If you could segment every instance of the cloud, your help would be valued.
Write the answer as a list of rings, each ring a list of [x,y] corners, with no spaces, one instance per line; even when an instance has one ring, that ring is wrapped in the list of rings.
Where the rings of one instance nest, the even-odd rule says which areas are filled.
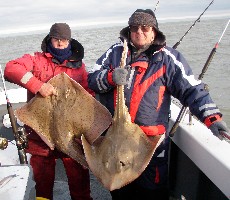
[[[66,22],[73,26],[78,25],[94,24],[99,23],[99,24],[113,22],[127,22],[130,15],[138,8],[144,8],[142,9],[150,8],[154,10],[158,1],[146,0],[142,1],[142,6],[139,0],[116,0],[86,0],[82,1],[70,0],[61,1],[51,0],[39,0],[35,1],[27,0],[11,0],[9,1],[5,1],[1,3],[0,12],[0,34],[6,34],[12,32],[18,32],[42,29],[48,29],[54,22]],[[158,18],[180,18],[186,16],[199,16],[211,1],[209,0],[186,0],[188,1],[180,0],[163,0],[159,2],[159,6],[157,7],[156,14]],[[229,17],[230,9],[229,1],[224,0],[219,0],[211,5],[207,12],[207,15],[216,15],[226,13]]]

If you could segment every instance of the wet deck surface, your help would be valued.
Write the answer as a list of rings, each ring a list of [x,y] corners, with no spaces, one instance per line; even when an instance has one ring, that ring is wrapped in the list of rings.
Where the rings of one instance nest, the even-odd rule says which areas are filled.
[[[56,170],[56,174],[54,190],[54,200],[71,200],[69,193],[67,179],[65,171],[61,160],[57,160]],[[91,172],[90,177],[91,195],[94,200],[111,200],[111,196],[108,190],[105,189],[101,184],[94,176]],[[14,136],[11,128],[6,128],[3,126],[2,119],[3,116],[8,113],[6,105],[0,105],[0,137],[4,137],[8,139],[9,140],[14,140]],[[12,107],[14,110],[23,105],[24,104],[12,104]]]

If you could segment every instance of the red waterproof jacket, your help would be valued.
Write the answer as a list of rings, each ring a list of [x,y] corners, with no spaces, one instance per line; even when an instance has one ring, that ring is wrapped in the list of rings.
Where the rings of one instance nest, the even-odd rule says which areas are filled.
[[[88,88],[87,77],[87,72],[85,68],[85,65],[82,61],[84,54],[84,50],[82,45],[76,40],[72,39],[71,42],[71,49],[73,53],[71,57],[67,60],[65,60],[61,65],[50,53],[46,52],[46,45],[49,39],[48,35],[42,42],[42,48],[43,52],[36,52],[32,55],[28,54],[23,55],[22,57],[8,62],[6,65],[4,73],[5,78],[9,81],[19,85],[27,89],[28,91],[27,101],[29,101],[39,90],[43,84],[43,83],[47,82],[52,78],[60,73],[65,72],[68,76],[76,81],[82,85],[87,91],[93,95],[93,91]],[[49,148],[33,130],[29,127],[25,125],[27,133],[29,133],[28,137],[29,141],[29,147],[27,150],[28,153],[39,155],[48,155],[52,152]]]

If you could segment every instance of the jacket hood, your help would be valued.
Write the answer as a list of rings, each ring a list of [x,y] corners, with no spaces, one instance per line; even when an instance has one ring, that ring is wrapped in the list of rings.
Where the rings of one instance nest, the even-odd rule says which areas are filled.
[[[79,61],[83,59],[84,57],[84,47],[76,40],[71,38],[70,42],[71,46],[72,55],[68,58],[68,60],[75,61]],[[46,53],[47,51],[47,45],[51,38],[50,39],[49,33],[43,40],[41,46],[41,50]]]

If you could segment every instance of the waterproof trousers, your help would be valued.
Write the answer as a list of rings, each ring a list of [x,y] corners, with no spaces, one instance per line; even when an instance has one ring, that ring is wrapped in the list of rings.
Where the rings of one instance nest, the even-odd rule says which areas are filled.
[[[47,156],[31,155],[30,163],[33,169],[34,179],[36,186],[35,185],[36,191],[36,196],[46,198],[50,200],[53,200],[53,191],[55,176],[55,171],[56,159],[54,156],[50,156],[46,157]],[[63,162],[68,180],[70,195],[72,200],[93,200],[90,196],[90,184],[89,173],[88,169],[84,169],[81,165],[72,159],[68,157],[59,157]]]

